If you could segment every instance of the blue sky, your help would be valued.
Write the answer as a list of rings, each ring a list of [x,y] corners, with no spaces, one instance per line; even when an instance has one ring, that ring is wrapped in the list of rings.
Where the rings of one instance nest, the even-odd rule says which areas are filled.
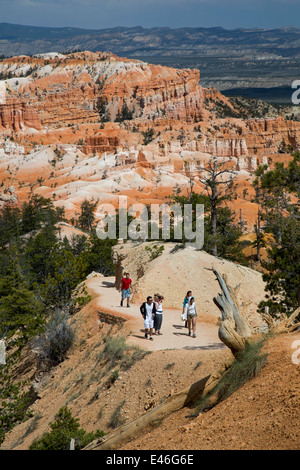
[[[293,26],[300,27],[300,0],[144,0],[0,0],[0,22],[4,22],[38,26],[48,26],[63,27],[68,26],[92,29],[99,29],[120,26],[141,26],[145,27],[166,26],[174,28],[183,27],[204,27],[221,26],[228,29],[243,27],[248,28],[275,28],[285,26]]]

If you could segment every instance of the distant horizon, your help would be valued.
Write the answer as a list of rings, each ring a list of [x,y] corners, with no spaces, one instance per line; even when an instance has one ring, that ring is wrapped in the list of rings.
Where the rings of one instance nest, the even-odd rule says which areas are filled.
[[[243,29],[277,29],[289,27],[300,28],[300,2],[296,0],[248,0],[120,0],[1,0],[1,21],[5,23],[49,28],[70,28],[99,30],[117,27],[132,28],[138,25],[146,29],[160,27],[175,29],[188,28],[203,28],[220,27],[226,30]]]
[[[139,24],[128,26],[122,25],[120,24],[112,26],[100,27],[98,28],[90,27],[73,26],[69,25],[61,26],[47,25],[49,26],[35,24],[21,23],[16,23],[5,21],[1,21],[0,25],[22,26],[26,27],[41,28],[50,29],[48,28],[59,29],[66,29],[85,30],[98,31],[108,29],[119,29],[117,28],[132,29],[138,28],[147,29],[169,29],[173,30],[184,29],[221,29],[229,31],[240,30],[253,31],[251,30],[266,31],[281,29],[295,29],[299,30],[300,26],[289,25],[285,25],[274,27],[266,27],[252,26],[245,27],[241,26],[237,27],[225,27],[220,25],[210,26],[169,26],[143,26]]]

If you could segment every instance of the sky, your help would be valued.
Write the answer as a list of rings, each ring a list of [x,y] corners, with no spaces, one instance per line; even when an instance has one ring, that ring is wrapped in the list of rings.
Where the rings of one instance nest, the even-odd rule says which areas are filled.
[[[76,27],[90,29],[100,29],[120,26],[131,27],[135,26],[150,27],[169,27],[173,28],[188,27],[208,27],[221,26],[227,29],[241,28],[274,28],[286,26],[300,27],[300,0],[0,0],[0,22],[37,26],[58,27]]]

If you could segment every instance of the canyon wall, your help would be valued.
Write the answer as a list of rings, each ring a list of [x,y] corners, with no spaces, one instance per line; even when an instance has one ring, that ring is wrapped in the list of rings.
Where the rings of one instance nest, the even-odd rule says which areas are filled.
[[[81,202],[85,198],[117,204],[119,195],[126,195],[132,203],[138,200],[150,204],[154,201],[162,203],[173,194],[188,193],[192,181],[194,191],[203,191],[201,180],[205,175],[205,167],[213,155],[237,172],[239,198],[234,204],[234,210],[242,208],[249,226],[255,223],[258,208],[244,194],[253,194],[252,182],[255,170],[262,164],[272,167],[276,161],[286,162],[291,158],[290,153],[300,147],[300,123],[288,120],[276,114],[265,118],[247,118],[245,110],[215,89],[205,89],[200,84],[199,70],[178,69],[117,57],[109,53],[92,53],[86,51],[67,55],[55,53],[16,57],[0,60],[0,180],[3,190],[2,202],[11,199],[6,191],[13,185],[19,201],[26,200],[33,190],[38,194],[55,199],[55,205],[65,207],[67,217],[71,218],[79,214]]]
[[[15,131],[19,131],[25,128],[33,128],[41,131],[41,124],[39,116],[37,111],[34,107],[29,105],[23,101],[13,100],[9,100],[4,104],[0,104],[0,130],[3,129]]]
[[[33,104],[38,111],[39,116],[42,126],[59,125],[72,125],[85,122],[99,122],[101,110],[108,115],[113,122],[126,103],[135,118],[146,118],[165,117],[171,119],[181,119],[191,121],[200,119],[203,96],[202,89],[199,85],[200,74],[198,70],[180,70],[116,57],[111,54],[93,53],[86,52],[66,56],[59,54],[49,54],[41,55],[30,58],[24,56],[3,60],[0,64],[0,77],[5,81],[7,89],[11,96]]]

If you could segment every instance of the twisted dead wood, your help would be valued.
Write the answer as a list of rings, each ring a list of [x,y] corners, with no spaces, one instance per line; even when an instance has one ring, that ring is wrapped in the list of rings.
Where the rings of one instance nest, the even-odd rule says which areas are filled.
[[[213,300],[220,310],[222,315],[222,318],[218,333],[220,339],[232,352],[235,355],[244,349],[247,338],[251,337],[252,335],[251,329],[241,314],[237,306],[230,296],[230,289],[221,275],[217,270],[213,269],[213,271],[217,278],[222,291]],[[231,289],[232,295],[234,294]]]

